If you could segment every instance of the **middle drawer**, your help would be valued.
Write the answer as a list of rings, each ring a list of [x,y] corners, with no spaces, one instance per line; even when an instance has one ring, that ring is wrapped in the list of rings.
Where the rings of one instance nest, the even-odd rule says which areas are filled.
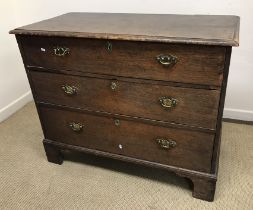
[[[145,83],[128,82],[119,80],[113,80],[97,78],[73,76],[61,74],[48,73],[44,72],[32,71],[30,73],[35,92],[35,101],[42,102],[96,111],[100,111],[149,119],[206,128],[215,129],[219,99],[219,90],[214,90],[197,89],[189,88],[175,87],[164,85]]]

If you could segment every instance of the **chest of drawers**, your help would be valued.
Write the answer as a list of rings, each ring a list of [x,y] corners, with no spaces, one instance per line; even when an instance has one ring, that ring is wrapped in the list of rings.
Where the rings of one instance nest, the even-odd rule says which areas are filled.
[[[64,15],[26,26],[18,28],[10,32],[16,35],[17,40],[35,101],[45,138],[43,142],[47,157],[50,162],[61,164],[64,158],[62,154],[63,150],[79,151],[104,156],[172,171],[179,175],[190,179],[193,183],[193,196],[204,200],[213,201],[217,177],[221,128],[221,122],[232,46],[238,46],[239,18],[235,16],[171,15],[119,14],[85,13],[69,13]]]

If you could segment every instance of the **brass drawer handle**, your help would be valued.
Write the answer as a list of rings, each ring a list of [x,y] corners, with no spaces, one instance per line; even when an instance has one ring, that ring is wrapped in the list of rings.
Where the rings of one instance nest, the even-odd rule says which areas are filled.
[[[62,90],[68,95],[75,95],[77,92],[77,88],[73,86],[67,85],[62,85]]]
[[[174,66],[177,62],[178,60],[176,56],[170,55],[158,55],[156,58],[157,61],[162,65],[166,67],[170,67]]]
[[[62,47],[58,46],[56,47],[54,47],[54,55],[61,57],[68,55],[70,53],[70,49],[66,47]]]
[[[159,100],[160,104],[165,108],[171,108],[176,107],[176,106],[178,102],[178,100],[174,98],[168,97],[161,97]]]
[[[76,132],[78,132],[82,131],[82,130],[84,126],[84,125],[80,123],[70,122],[69,125],[72,130]]]
[[[158,144],[159,144],[161,148],[166,149],[170,149],[175,147],[176,146],[176,142],[172,140],[162,139],[163,138],[159,138],[157,139],[156,140]]]

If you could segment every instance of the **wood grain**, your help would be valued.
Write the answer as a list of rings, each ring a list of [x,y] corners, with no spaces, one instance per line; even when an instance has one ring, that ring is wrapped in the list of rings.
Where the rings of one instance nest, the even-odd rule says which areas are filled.
[[[63,38],[24,36],[22,39],[22,43],[27,60],[26,65],[31,66],[43,67],[48,69],[57,70],[67,70],[112,75],[127,77],[141,78],[155,80],[197,84],[220,86],[222,81],[225,55],[225,48],[218,46],[175,45],[171,44],[135,42],[119,41],[111,41],[112,47],[112,51],[107,51],[107,40],[102,40]],[[178,57],[178,62],[171,68],[163,67],[156,59],[157,55],[172,55]],[[55,56],[53,50],[57,46],[64,46],[70,48],[70,53],[63,57]],[[40,51],[42,47],[44,50]]]
[[[53,36],[62,36],[87,38],[110,39],[130,40],[141,41],[148,41],[174,43],[179,43],[212,45],[235,46],[239,45],[239,16],[217,15],[181,15],[159,14],[125,14],[93,13],[68,13],[63,15],[36,23],[15,29],[9,32],[15,34]]]
[[[155,162],[177,166],[204,172],[210,172],[213,141],[214,136],[206,133],[196,132],[178,129],[166,128],[124,120],[120,120],[120,126],[115,126],[115,119],[96,116],[67,111],[46,108],[41,106],[40,110],[42,114],[43,123],[46,129],[45,138],[73,145],[77,145],[89,148],[113,153]],[[160,148],[156,141],[157,138],[171,139],[177,142],[177,147],[168,150]],[[84,127],[82,131],[78,133],[73,131],[68,124],[71,122],[83,123]],[[122,149],[118,148],[121,144]]]
[[[43,142],[48,161],[59,164],[63,162],[63,149],[79,152],[85,152],[135,163],[169,170],[192,180],[194,197],[210,201],[214,200],[215,186],[217,178],[222,118],[231,52],[231,46],[239,46],[239,16],[193,15],[114,14],[92,13],[69,13],[61,16],[19,28],[11,31],[16,36],[33,94],[45,137]],[[159,64],[155,58],[159,54],[176,56],[179,62],[171,68],[165,68]],[[178,104],[174,109],[164,110],[157,100],[162,96],[168,96],[178,99]],[[168,150],[160,148],[156,141],[157,137],[177,141],[176,147]],[[60,87],[64,84],[75,85],[78,89],[77,94],[70,97],[65,95]],[[53,50],[55,46],[68,47],[71,51],[67,56],[59,57],[55,56]],[[70,129],[69,122],[80,122],[84,124],[83,132],[77,133]],[[111,82],[116,82],[117,86],[114,92],[110,88]],[[107,42],[112,43],[112,52],[106,49]],[[119,125],[115,124],[115,120],[119,120]]]
[[[96,111],[101,111],[132,116],[181,124],[212,129],[215,129],[216,124],[217,112],[219,101],[219,91],[215,90],[208,90],[185,88],[174,87],[162,85],[157,85],[134,83],[117,80],[109,80],[93,78],[81,77],[67,75],[48,73],[36,71],[31,71],[30,74],[34,85],[34,89],[36,93],[35,100],[39,102],[43,102]],[[174,98],[179,101],[176,107],[169,109],[163,108],[158,99],[165,96]],[[62,89],[62,85],[66,84],[78,88],[76,95],[68,96]],[[113,81],[117,86],[115,90],[112,90],[110,86]]]

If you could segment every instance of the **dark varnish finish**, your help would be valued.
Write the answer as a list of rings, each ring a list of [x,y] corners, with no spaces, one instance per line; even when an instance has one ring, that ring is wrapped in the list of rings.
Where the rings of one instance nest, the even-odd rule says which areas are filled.
[[[119,80],[109,80],[93,78],[72,76],[68,75],[48,73],[36,71],[31,71],[31,78],[34,84],[34,89],[36,93],[35,100],[41,102],[62,105],[90,110],[95,110],[118,114],[126,115],[176,123],[181,124],[185,124],[197,127],[201,127],[215,130],[220,91],[216,90],[209,90],[174,87],[162,85],[155,85],[140,83],[127,82]],[[176,106],[173,108],[164,108],[159,101],[160,98],[165,96],[174,98],[178,101]],[[76,94],[69,96],[62,90],[62,85],[66,85],[65,84],[76,87],[77,91]],[[112,83],[116,84],[116,88],[112,91],[111,87]]]
[[[43,67],[48,69],[59,70],[68,70],[129,77],[176,82],[217,86],[221,86],[224,64],[225,47],[215,46],[185,45],[179,45],[173,44],[136,42],[104,40],[67,38],[41,37],[28,36],[22,38],[25,55],[27,59],[27,66]],[[171,55],[176,56],[178,61],[172,68],[168,68],[160,64],[155,58],[159,55]],[[53,51],[56,46],[64,46],[70,49],[69,54],[64,57],[59,57],[55,56]],[[107,49],[108,41],[111,45],[111,50]]]
[[[127,156],[146,160],[159,163],[181,167],[209,173],[211,168],[211,160],[214,135],[206,133],[173,128],[168,128],[124,120],[119,118],[95,116],[90,114],[85,113],[81,114],[76,112],[49,108],[47,108],[40,106],[40,110],[42,114],[42,120],[46,128],[45,137],[46,139],[50,139],[67,144],[79,146]],[[174,140],[177,144],[174,148],[168,149],[162,149],[156,141],[160,138]],[[73,131],[69,125],[70,122],[81,123],[83,126],[82,130],[78,132]]]
[[[69,13],[61,16],[19,28],[12,31],[16,36],[36,105],[45,138],[43,142],[48,161],[53,163],[62,164],[64,158],[63,150],[89,153],[153,167],[166,169],[191,180],[193,184],[193,197],[213,202],[216,185],[221,137],[221,121],[223,112],[231,52],[231,46],[239,46],[239,16],[185,15],[110,14],[96,13]],[[173,66],[165,67],[155,59],[159,55],[173,55],[179,61]],[[168,110],[161,106],[158,99],[163,96],[168,96],[178,99],[178,105]],[[65,94],[62,89],[62,85],[74,85],[77,89],[76,94],[70,96]],[[68,48],[68,53],[62,56],[55,55],[54,47]],[[165,148],[158,144],[157,138],[164,139],[171,143],[169,148]],[[116,83],[116,88],[112,88],[112,83]],[[81,123],[76,128],[75,123]]]

